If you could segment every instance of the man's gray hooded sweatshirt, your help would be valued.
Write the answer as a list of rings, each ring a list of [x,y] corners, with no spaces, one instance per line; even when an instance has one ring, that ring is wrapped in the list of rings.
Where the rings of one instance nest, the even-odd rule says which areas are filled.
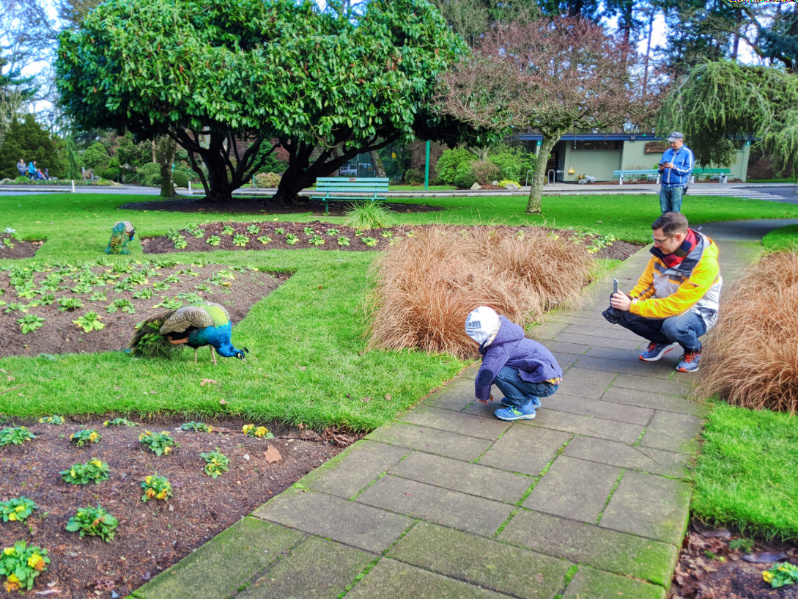
[[[486,402],[489,398],[492,384],[501,369],[506,366],[518,370],[520,379],[532,383],[538,383],[563,377],[563,372],[552,353],[543,345],[525,337],[523,328],[500,315],[501,325],[493,341],[489,339],[480,346],[479,350],[483,357],[483,361],[475,382],[475,396]]]

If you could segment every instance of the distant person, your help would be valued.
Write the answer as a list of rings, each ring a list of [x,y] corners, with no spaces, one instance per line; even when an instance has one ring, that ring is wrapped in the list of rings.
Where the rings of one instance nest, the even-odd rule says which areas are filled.
[[[23,177],[26,176],[27,168],[25,161],[21,158],[19,162],[17,164],[17,169],[19,173],[19,176]]]
[[[28,166],[28,171],[27,169],[28,177],[31,180],[35,180],[36,176],[37,167],[36,166],[36,161],[31,161]]]
[[[660,203],[661,213],[681,211],[682,199],[691,173],[694,165],[694,158],[693,153],[684,143],[684,135],[679,132],[673,132],[667,139],[671,146],[663,155],[658,169],[661,175]]]
[[[37,181],[38,180],[45,180],[45,176],[41,169],[37,169],[36,174]]]
[[[556,392],[562,379],[563,372],[552,353],[543,345],[525,337],[524,331],[520,326],[497,314],[492,308],[483,306],[471,312],[465,321],[465,331],[479,346],[479,351],[483,358],[475,383],[475,395],[482,404],[492,400],[491,387],[494,383],[505,395],[501,402],[504,407],[495,411],[495,416],[502,420],[509,421],[534,419],[542,398],[550,396]]]
[[[718,260],[718,247],[710,238],[688,227],[688,221],[682,213],[666,212],[651,225],[654,244],[650,251],[652,255],[644,272],[633,289],[627,294],[619,291],[611,296],[611,308],[603,313],[606,319],[627,329],[649,341],[647,349],[639,356],[641,360],[649,362],[657,361],[674,348],[681,346],[684,351],[676,368],[680,372],[698,372],[702,346],[700,339],[717,321],[720,294],[722,283]]]
[[[50,169],[46,168],[44,170],[44,176],[45,180],[49,180],[49,170]]]

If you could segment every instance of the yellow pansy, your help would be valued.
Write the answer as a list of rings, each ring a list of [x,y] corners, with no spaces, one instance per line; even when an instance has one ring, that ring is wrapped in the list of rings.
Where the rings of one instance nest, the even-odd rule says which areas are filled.
[[[172,448],[171,447],[167,447],[164,449],[164,453],[167,455],[171,453]]]
[[[150,499],[154,497],[156,493],[155,492],[152,488],[146,490],[145,495]]]
[[[208,431],[206,432],[211,432],[213,431],[213,427],[209,426],[208,427]]]
[[[147,476],[145,479],[145,481],[147,484],[151,483],[153,477],[151,476]]]
[[[9,521],[17,521],[17,517],[15,513],[11,513],[8,517]]]
[[[156,498],[162,500],[164,500],[166,497],[167,493],[166,489],[164,489],[156,495]]]
[[[92,442],[96,441],[96,440],[98,436],[96,432],[94,432],[89,435],[89,438]]]
[[[38,554],[33,554],[28,560],[28,565],[36,570],[40,571],[44,569],[45,563],[42,557]]]
[[[102,466],[102,462],[98,460],[95,459],[90,462],[90,464],[96,466],[94,467],[101,468]]]
[[[109,421],[105,421],[103,424],[103,426],[108,427],[109,425]]]
[[[3,550],[4,555],[14,555],[15,553],[15,548],[13,547],[8,547]]]
[[[73,468],[71,471],[70,469],[70,474],[74,479],[76,476],[76,472]]]
[[[26,508],[26,506],[22,505],[20,505],[15,508],[15,512],[19,513],[20,512],[25,510]]]
[[[763,580],[768,583],[770,583],[773,579],[774,575],[769,571],[765,571],[764,573],[763,571]]]
[[[248,434],[253,428],[254,430],[254,424],[248,424],[243,426],[242,431],[244,434]]]
[[[255,432],[255,436],[260,438],[264,436],[268,433],[268,429],[265,427],[258,427]]]

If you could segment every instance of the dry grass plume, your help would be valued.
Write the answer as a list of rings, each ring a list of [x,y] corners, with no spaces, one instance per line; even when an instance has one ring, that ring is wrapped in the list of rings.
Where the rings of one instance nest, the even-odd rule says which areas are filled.
[[[766,409],[794,413],[798,407],[798,252],[782,252],[765,255],[758,265],[749,267],[729,291],[721,305],[719,319],[715,328],[708,334],[702,359],[697,396],[708,397],[716,393],[731,404],[753,409]]]
[[[418,231],[415,235],[390,248],[375,265],[375,285],[369,302],[371,328],[370,347],[393,349],[418,348],[428,352],[445,352],[461,357],[475,356],[477,347],[464,332],[465,319],[469,312],[480,305],[492,306],[498,313],[523,326],[539,319],[545,311],[578,298],[580,290],[588,283],[593,260],[585,248],[538,229],[531,229],[523,235],[513,235],[500,229],[482,227],[462,228],[431,226]]]

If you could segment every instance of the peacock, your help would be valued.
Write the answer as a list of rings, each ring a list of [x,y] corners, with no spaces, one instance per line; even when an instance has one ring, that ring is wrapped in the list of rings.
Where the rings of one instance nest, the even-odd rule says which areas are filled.
[[[107,254],[128,254],[127,246],[127,242],[134,239],[135,233],[135,229],[130,221],[119,221],[112,227],[112,234],[108,244],[105,250]]]
[[[213,364],[217,365],[214,349],[223,357],[233,357],[244,359],[249,350],[245,348],[238,349],[231,344],[231,322],[229,314],[222,305],[211,302],[200,302],[176,309],[148,319],[137,325],[137,330],[129,344],[131,352],[145,355],[164,354],[171,348],[185,344],[195,349],[195,363],[197,363],[197,349],[206,345],[210,346]]]

